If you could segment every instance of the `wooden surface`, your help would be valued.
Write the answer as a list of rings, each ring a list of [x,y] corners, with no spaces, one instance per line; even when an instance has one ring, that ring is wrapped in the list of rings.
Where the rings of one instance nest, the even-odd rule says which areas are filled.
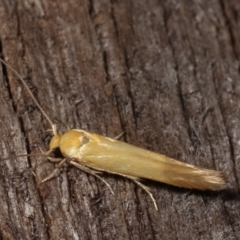
[[[71,128],[80,128],[112,137],[124,131],[124,141],[201,167],[224,171],[228,177],[230,191],[224,191],[219,193],[203,192],[181,189],[150,181],[144,181],[156,197],[159,211],[155,210],[148,195],[127,179],[111,175],[103,175],[115,191],[114,196],[103,183],[73,167],[65,168],[58,177],[42,185],[40,181],[54,170],[54,164],[44,161],[44,157],[16,158],[0,162],[0,239],[150,239],[212,239],[217,240],[240,239],[240,202],[239,195],[240,173],[240,84],[239,68],[240,48],[240,4],[239,0],[161,1],[134,1],[80,0],[70,1],[28,0],[18,1],[0,0],[0,26],[1,56],[23,76],[41,105],[63,132],[66,123]],[[0,76],[0,118],[1,128],[0,153],[2,158],[14,156],[21,153],[38,153],[43,149],[47,150],[51,134],[44,132],[51,127],[36,107],[21,84],[8,69],[2,68]]]

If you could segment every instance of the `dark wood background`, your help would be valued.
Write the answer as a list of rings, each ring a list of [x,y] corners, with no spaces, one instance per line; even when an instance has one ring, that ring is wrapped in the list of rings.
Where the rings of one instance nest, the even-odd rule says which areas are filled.
[[[195,191],[175,188],[161,183],[146,181],[157,200],[159,211],[155,210],[148,195],[127,179],[111,175],[103,175],[115,191],[114,196],[102,182],[70,166],[56,178],[42,185],[40,181],[54,170],[54,164],[44,161],[44,157],[16,158],[0,162],[0,239],[150,239],[212,239],[217,240],[240,239],[240,202],[239,195],[240,173],[240,78],[239,69],[240,47],[240,0],[202,0],[196,1],[152,0],[138,1],[118,0],[74,0],[68,1],[38,0],[0,0],[0,55],[23,76],[41,105],[62,131],[66,128],[62,122],[73,128],[80,128],[112,137],[124,131],[124,141],[202,167],[224,171],[228,177],[230,190],[217,193]],[[44,131],[51,127],[36,107],[21,84],[8,69],[2,68],[0,76],[0,135],[0,153],[2,158],[24,153],[38,153],[43,149],[47,150],[50,135]]]

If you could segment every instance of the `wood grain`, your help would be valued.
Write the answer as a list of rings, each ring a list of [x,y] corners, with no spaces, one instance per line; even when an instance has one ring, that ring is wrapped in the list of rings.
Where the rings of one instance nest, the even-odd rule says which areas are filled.
[[[239,76],[240,4],[238,0],[162,1],[110,1],[106,0],[50,1],[17,1],[1,0],[0,5],[0,55],[22,75],[40,103],[62,132],[67,129],[63,122],[71,128],[79,128],[112,137],[124,131],[124,141],[200,167],[224,171],[228,177],[230,191],[218,193],[203,192],[181,189],[149,181],[145,182],[152,190],[160,210],[156,212],[148,195],[128,180],[111,175],[103,175],[115,191],[114,196],[102,182],[72,167],[66,168],[54,179],[42,185],[40,181],[54,170],[54,164],[45,161],[42,157],[16,158],[0,162],[0,234],[2,239],[161,239],[240,239],[240,204],[239,195],[240,173],[240,83]],[[47,150],[50,134],[45,132],[50,126],[33,103],[21,84],[8,69],[2,67],[0,78],[0,118],[1,128],[0,153],[3,158],[23,153],[38,153],[43,149]]]

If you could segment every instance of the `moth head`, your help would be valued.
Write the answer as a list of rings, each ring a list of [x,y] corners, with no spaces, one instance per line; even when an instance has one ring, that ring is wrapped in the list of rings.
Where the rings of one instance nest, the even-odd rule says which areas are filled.
[[[54,135],[51,139],[49,146],[50,150],[54,149],[59,147],[59,142],[62,136],[63,135],[58,134],[56,135]]]

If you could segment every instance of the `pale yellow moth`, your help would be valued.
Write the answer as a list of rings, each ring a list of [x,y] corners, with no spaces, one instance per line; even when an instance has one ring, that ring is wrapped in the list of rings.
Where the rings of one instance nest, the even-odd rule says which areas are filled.
[[[37,101],[21,76],[8,64],[4,60],[0,59],[0,61],[13,71],[15,75],[19,78],[24,86],[39,109],[50,124],[54,135],[50,141],[49,150],[43,154],[50,160],[58,164],[55,170],[41,182],[47,181],[55,176],[61,166],[66,162],[96,177],[105,183],[113,194],[113,191],[107,182],[99,176],[100,173],[105,172],[122,176],[132,180],[139,186],[148,193],[152,200],[156,209],[158,209],[156,201],[148,187],[141,183],[139,179],[148,179],[165,183],[179,187],[193,189],[218,191],[227,188],[224,172],[205,169],[181,162],[167,157],[120,141],[83,130],[77,129],[70,130],[62,134],[58,134],[56,126],[41,107]],[[65,158],[52,158],[48,156],[58,147]]]

